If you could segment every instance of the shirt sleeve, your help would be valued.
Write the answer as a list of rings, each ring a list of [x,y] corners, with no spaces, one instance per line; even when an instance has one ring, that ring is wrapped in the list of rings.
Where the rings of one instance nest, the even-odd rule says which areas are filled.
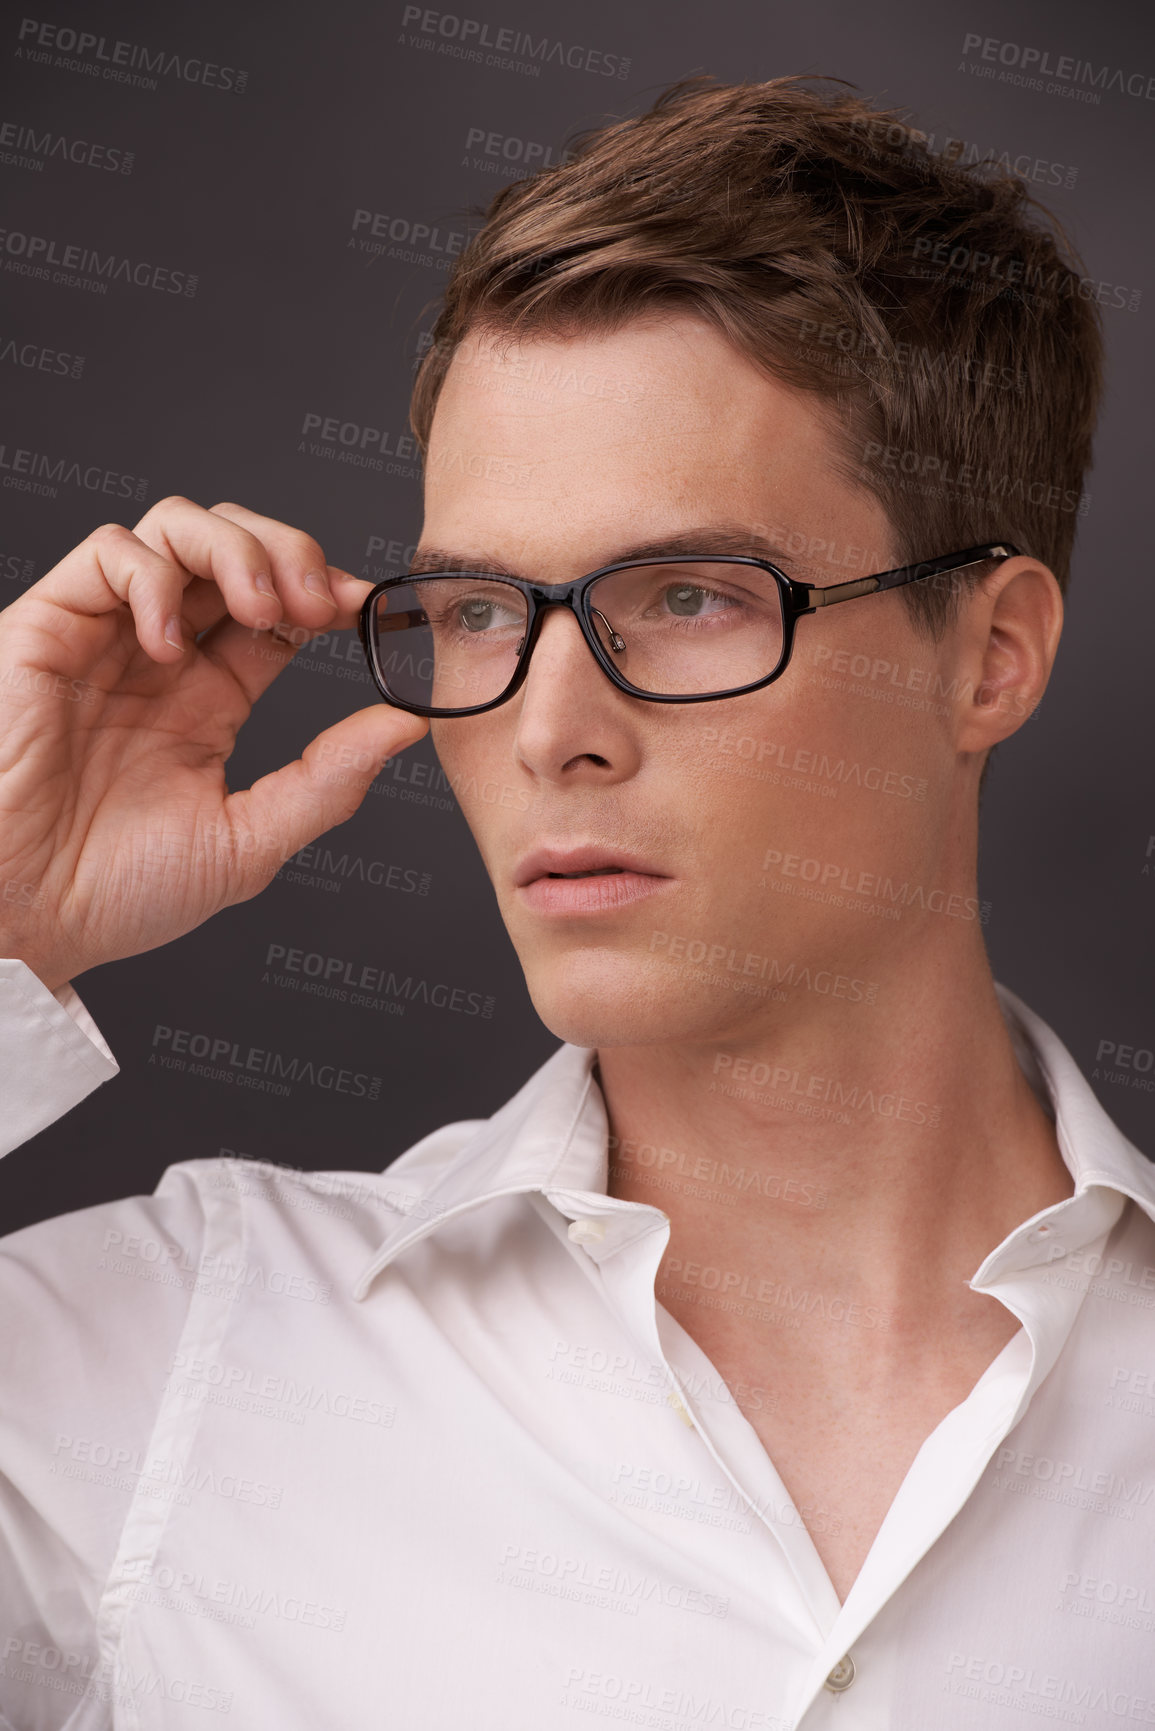
[[[200,1191],[186,1170],[171,1167],[154,1196],[124,1199],[59,1216],[0,1238],[0,1731],[9,1723],[26,1731],[59,1731],[85,1696],[101,1697],[99,1609],[132,1501],[149,1477],[154,1432],[164,1390],[188,1317],[205,1240],[205,1214]]]
[[[100,1084],[119,1073],[119,1065],[71,983],[51,992],[23,961],[0,958],[0,1156],[10,1152],[75,1107]]]

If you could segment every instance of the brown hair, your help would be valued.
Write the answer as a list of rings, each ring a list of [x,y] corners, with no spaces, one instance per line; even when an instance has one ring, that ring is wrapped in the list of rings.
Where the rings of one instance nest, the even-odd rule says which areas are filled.
[[[1021,181],[989,161],[964,165],[957,151],[936,155],[897,112],[876,110],[837,80],[792,78],[737,86],[695,77],[668,88],[647,113],[586,133],[564,161],[501,190],[456,266],[413,392],[413,426],[423,448],[451,356],[468,330],[522,335],[612,331],[640,314],[676,306],[710,320],[745,355],[787,384],[817,395],[831,414],[843,474],[870,489],[886,510],[900,563],[1003,538],[1050,565],[1064,589],[1098,405],[1102,349],[1098,311],[1064,238]],[[917,622],[938,634],[953,613],[952,594],[920,583],[902,591]]]

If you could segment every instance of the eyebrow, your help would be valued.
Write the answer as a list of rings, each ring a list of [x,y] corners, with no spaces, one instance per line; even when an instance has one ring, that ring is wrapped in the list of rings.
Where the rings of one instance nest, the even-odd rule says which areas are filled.
[[[659,559],[681,555],[730,555],[760,558],[786,569],[784,560],[799,568],[798,560],[778,545],[738,525],[713,525],[622,547],[612,552],[593,568],[636,560]],[[457,570],[534,580],[532,575],[488,554],[473,554],[433,547],[423,547],[418,550],[410,567],[410,575],[427,574]]]

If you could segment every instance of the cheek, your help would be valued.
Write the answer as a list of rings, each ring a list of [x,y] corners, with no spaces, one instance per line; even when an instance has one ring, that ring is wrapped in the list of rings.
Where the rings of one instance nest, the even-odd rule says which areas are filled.
[[[483,770],[492,774],[498,761],[495,754],[494,725],[485,716],[463,720],[452,719],[430,720],[430,735],[437,757],[451,782],[479,776]]]
[[[731,701],[689,721],[680,730],[676,763],[672,753],[666,763],[667,777],[674,775],[702,847],[727,861],[727,876],[735,893],[749,871],[759,870],[765,849],[827,860],[846,859],[864,866],[917,849],[947,765],[942,721],[913,708],[890,702],[875,690],[824,692],[802,683],[791,693],[773,690]]]
[[[510,772],[510,745],[495,719],[481,717],[463,721],[444,719],[430,722],[430,734],[436,754],[485,863],[490,863],[490,841],[514,812],[527,810],[528,791]]]

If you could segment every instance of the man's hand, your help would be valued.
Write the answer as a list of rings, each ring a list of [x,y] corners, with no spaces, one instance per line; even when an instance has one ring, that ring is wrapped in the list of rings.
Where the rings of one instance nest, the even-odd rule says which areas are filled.
[[[100,527],[0,616],[0,954],[24,960],[51,989],[103,962],[148,950],[192,930],[221,908],[258,894],[292,853],[354,813],[386,758],[425,735],[428,722],[380,703],[349,716],[314,739],[301,757],[242,791],[227,793],[224,766],[253,704],[303,643],[319,631],[352,627],[368,584],[327,564],[318,543],[296,529],[229,503],[207,510],[176,496],[154,506],[135,527]]]

